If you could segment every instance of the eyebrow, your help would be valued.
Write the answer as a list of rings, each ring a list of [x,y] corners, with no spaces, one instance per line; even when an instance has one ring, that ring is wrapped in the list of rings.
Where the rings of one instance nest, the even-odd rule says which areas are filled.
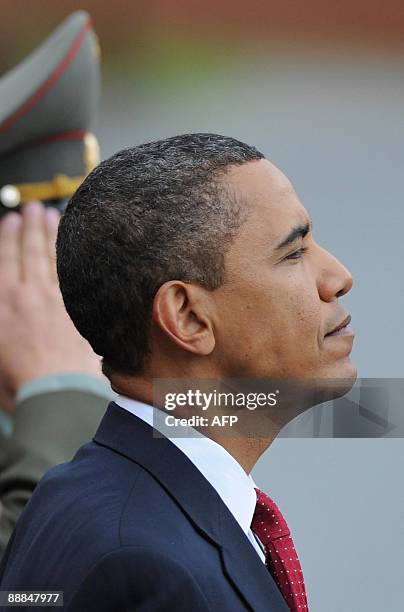
[[[276,246],[275,251],[280,250],[291,244],[300,238],[304,238],[311,230],[312,226],[311,222],[307,222],[306,224],[302,224],[297,226],[293,228],[285,239],[279,244]]]

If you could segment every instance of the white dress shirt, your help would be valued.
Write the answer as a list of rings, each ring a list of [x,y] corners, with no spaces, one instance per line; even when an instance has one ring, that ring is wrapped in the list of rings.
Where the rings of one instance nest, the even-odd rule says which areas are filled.
[[[191,427],[187,427],[187,437],[169,437],[170,441],[182,451],[214,488],[247,536],[260,558],[265,564],[265,556],[250,528],[256,504],[255,483],[251,476],[247,474],[234,457],[220,445]],[[127,410],[160,432],[164,428],[159,426],[159,418],[164,417],[165,413],[154,407],[129,398],[124,396],[119,396],[113,401],[121,407]],[[166,435],[166,428],[163,433]]]

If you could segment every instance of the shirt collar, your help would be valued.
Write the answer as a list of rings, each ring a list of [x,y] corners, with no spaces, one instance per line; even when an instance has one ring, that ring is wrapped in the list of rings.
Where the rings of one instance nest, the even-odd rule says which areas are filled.
[[[203,475],[217,492],[244,532],[247,534],[250,528],[256,504],[255,483],[251,476],[247,474],[230,453],[219,444],[202,434],[192,427],[187,427],[187,437],[169,437],[170,441],[181,450]],[[127,410],[151,426],[160,431],[157,415],[161,417],[162,411],[152,406],[124,396],[119,396],[113,401],[121,407]]]

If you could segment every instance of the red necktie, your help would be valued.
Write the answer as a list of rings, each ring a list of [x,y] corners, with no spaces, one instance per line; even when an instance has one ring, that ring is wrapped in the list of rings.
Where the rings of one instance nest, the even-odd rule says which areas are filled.
[[[257,502],[251,526],[252,531],[257,535],[265,548],[266,564],[289,608],[293,612],[308,611],[308,606],[302,570],[287,524],[277,505],[264,493],[256,488]]]

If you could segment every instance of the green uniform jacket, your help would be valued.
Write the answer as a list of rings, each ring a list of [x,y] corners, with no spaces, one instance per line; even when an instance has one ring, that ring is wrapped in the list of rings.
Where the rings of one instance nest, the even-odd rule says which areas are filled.
[[[0,436],[0,560],[19,516],[29,499],[36,485],[43,474],[53,466],[70,460],[80,446],[90,440],[94,434],[108,404],[106,397],[89,391],[69,390],[62,390],[36,395],[23,400],[17,407],[14,422],[14,429],[12,437],[7,439]]]

